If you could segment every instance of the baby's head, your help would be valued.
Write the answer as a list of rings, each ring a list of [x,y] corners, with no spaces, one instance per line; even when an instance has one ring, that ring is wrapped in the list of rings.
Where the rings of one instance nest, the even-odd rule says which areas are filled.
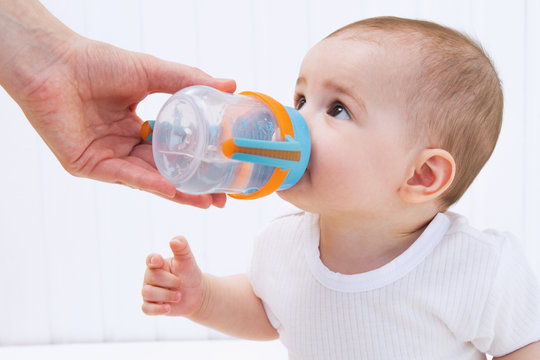
[[[432,203],[438,211],[443,211],[459,199],[472,182],[492,153],[501,128],[503,100],[500,82],[493,66],[481,48],[462,34],[434,23],[389,17],[362,20],[337,30],[311,49],[302,63],[295,93],[295,105],[309,122],[313,143],[312,158],[306,175],[296,187],[282,193],[282,197],[303,208],[316,212],[344,208],[354,210],[403,208],[404,204]]]

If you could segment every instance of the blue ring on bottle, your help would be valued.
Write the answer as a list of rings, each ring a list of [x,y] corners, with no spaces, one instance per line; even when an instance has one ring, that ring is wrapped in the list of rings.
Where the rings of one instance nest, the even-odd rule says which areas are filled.
[[[284,105],[284,107],[290,117],[294,132],[294,138],[301,146],[301,154],[300,161],[293,167],[291,167],[284,181],[277,191],[288,189],[297,183],[301,178],[305,172],[309,161],[311,150],[311,140],[309,128],[304,118],[296,109]]]

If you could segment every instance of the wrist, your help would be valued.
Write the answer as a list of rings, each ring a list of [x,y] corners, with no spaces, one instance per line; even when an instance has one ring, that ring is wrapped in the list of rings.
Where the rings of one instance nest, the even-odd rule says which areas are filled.
[[[57,19],[42,5],[38,1],[30,0],[21,1],[9,0],[2,0],[0,4],[0,27],[3,31],[0,35],[0,78],[0,84],[15,98],[24,95],[27,88],[29,93],[32,86],[43,73],[55,64],[59,63],[69,47],[78,35],[72,31]]]
[[[211,318],[213,291],[215,277],[211,275],[202,273],[201,292],[201,300],[198,307],[194,311],[186,317],[195,322],[199,323],[203,323]]]

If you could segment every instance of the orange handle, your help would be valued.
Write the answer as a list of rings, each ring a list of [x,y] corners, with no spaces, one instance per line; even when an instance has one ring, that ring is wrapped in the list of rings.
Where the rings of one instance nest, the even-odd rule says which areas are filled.
[[[287,134],[293,138],[294,138],[294,130],[289,116],[285,108],[279,102],[267,95],[255,92],[246,91],[239,94],[255,97],[265,103],[275,114],[280,130],[281,135],[284,140]],[[231,197],[237,199],[257,199],[268,195],[277,190],[281,185],[287,176],[289,170],[283,170],[277,167],[268,182],[260,189],[250,194],[227,194]]]

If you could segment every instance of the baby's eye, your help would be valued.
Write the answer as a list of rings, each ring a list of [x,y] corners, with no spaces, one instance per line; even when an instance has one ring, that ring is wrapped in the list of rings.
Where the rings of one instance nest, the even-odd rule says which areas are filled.
[[[338,102],[339,103],[334,103],[330,108],[328,112],[329,115],[336,118],[343,119],[351,119],[351,117],[347,109],[342,104]]]
[[[305,105],[306,101],[305,97],[303,96],[298,96],[296,102],[296,110],[299,110]]]

